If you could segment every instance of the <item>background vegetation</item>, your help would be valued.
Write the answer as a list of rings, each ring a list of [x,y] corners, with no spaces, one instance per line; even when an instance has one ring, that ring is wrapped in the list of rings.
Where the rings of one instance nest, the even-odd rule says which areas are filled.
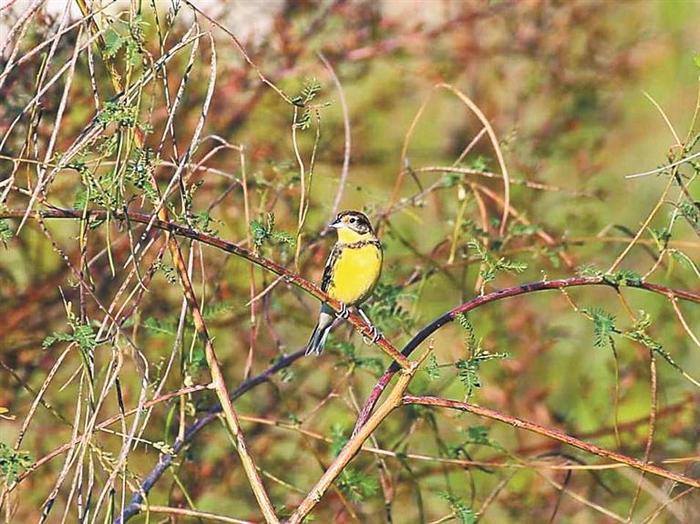
[[[268,496],[277,518],[298,521],[308,512],[317,522],[697,522],[700,337],[698,168],[697,162],[698,4],[691,2],[272,1],[266,2],[8,2],[0,11],[0,501],[6,522],[60,522],[261,521]],[[339,324],[324,356],[300,358],[324,295],[306,281],[318,282],[333,239],[323,227],[339,209],[365,209],[379,229],[386,255],[381,284],[365,311],[387,338],[372,346],[348,323]],[[470,311],[428,334],[410,358],[419,368],[392,376],[386,372],[393,348],[401,349],[422,327],[464,302]],[[352,436],[360,409],[392,379],[379,406],[408,403],[367,422],[371,435],[351,463],[352,449],[368,436]],[[219,415],[225,388],[234,392],[234,411]],[[329,490],[312,490],[327,469]],[[502,288],[523,295],[499,300]]]

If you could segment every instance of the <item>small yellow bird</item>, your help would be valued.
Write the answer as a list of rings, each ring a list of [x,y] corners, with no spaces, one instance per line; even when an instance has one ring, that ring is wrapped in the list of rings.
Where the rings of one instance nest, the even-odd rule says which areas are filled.
[[[327,260],[322,279],[321,289],[344,305],[339,315],[344,319],[350,314],[346,306],[355,306],[367,323],[372,325],[359,307],[371,294],[380,276],[383,258],[382,246],[375,234],[366,215],[357,211],[342,211],[328,227],[337,229],[338,239]],[[336,314],[327,304],[322,304],[318,322],[307,345],[306,354],[321,354]],[[373,327],[374,341],[380,336],[378,331]]]

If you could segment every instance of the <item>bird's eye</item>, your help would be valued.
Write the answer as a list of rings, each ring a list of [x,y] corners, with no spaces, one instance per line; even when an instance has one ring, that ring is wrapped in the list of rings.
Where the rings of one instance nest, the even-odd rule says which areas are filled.
[[[354,218],[350,218],[349,222],[351,223],[355,223],[356,221],[356,219]]]

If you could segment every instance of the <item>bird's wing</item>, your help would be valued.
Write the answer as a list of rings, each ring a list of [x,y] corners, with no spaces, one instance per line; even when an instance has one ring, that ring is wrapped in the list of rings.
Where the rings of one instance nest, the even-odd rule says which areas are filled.
[[[324,292],[328,292],[330,286],[333,278],[334,267],[340,255],[342,248],[336,245],[332,250],[327,260],[322,277],[321,288]]]

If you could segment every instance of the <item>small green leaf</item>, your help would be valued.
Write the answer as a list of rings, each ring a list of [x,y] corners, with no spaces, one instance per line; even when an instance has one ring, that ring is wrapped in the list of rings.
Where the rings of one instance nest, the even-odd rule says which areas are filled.
[[[158,450],[161,454],[168,455],[174,455],[175,453],[175,449],[170,445],[163,441],[158,441],[153,443],[153,447]]]
[[[168,326],[163,323],[157,319],[152,317],[149,317],[144,320],[143,327],[146,329],[155,333],[166,335],[170,336],[175,335],[175,331],[172,326]]]
[[[187,368],[190,373],[194,375],[199,371],[205,369],[207,365],[206,356],[203,348],[198,346],[192,352],[187,362]]]
[[[685,201],[680,204],[679,209],[681,215],[689,221],[693,226],[697,227],[700,223],[700,203],[696,202]]]
[[[320,91],[321,91],[322,87],[319,81],[315,78],[311,78],[306,80],[304,84],[300,94],[297,98],[301,100],[301,104],[305,105],[312,101]]]
[[[45,338],[42,343],[42,348],[47,349],[53,345],[59,342],[70,342],[74,340],[70,334],[62,333],[53,333]]]
[[[302,130],[306,130],[311,127],[312,117],[311,112],[307,109],[302,112],[301,116],[299,116],[294,124],[295,128]]]
[[[489,429],[484,426],[470,426],[467,430],[468,438],[469,436],[470,443],[477,444],[482,444],[487,445],[491,443],[490,439],[488,437]]]
[[[327,345],[330,350],[337,351],[346,358],[337,365],[348,367],[353,366],[360,368],[367,369],[377,375],[381,374],[384,371],[385,367],[381,359],[374,357],[364,357],[357,355],[356,348],[352,343],[343,341],[333,341]]]
[[[521,273],[527,269],[528,265],[522,262],[509,260],[504,257],[497,258],[492,254],[477,240],[475,239],[468,242],[468,246],[476,251],[482,263],[480,274],[485,284],[495,280],[498,272],[502,272]]]
[[[106,32],[104,36],[105,46],[105,55],[109,58],[114,58],[125,43],[125,39],[117,32],[111,29]]]
[[[176,273],[175,268],[167,264],[161,262],[155,265],[155,271],[161,271],[165,277],[167,281],[171,284],[176,284],[178,279]]]
[[[659,355],[670,365],[678,371],[683,372],[683,370],[663,347],[660,343],[655,340],[647,333],[647,329],[651,326],[652,322],[650,315],[641,309],[638,313],[638,318],[634,325],[622,334],[627,338],[636,341],[651,351]]]
[[[273,231],[270,236],[271,240],[274,242],[282,244],[287,244],[291,246],[291,247],[295,247],[296,243],[294,236],[289,233],[282,231]]]
[[[449,493],[444,492],[439,495],[447,501],[456,518],[463,524],[475,524],[477,521],[477,514],[459,498]]]
[[[284,244],[295,247],[295,238],[287,232],[275,230],[275,215],[270,212],[266,214],[264,221],[255,219],[250,222],[250,228],[253,238],[254,245],[257,251],[266,243],[277,244]]]
[[[334,424],[331,428],[331,435],[332,439],[331,446],[331,452],[334,457],[338,455],[348,441],[349,439],[345,434],[344,430],[340,424]]]
[[[213,220],[208,212],[204,211],[200,211],[202,212],[195,213],[193,217],[194,226],[199,230],[207,234],[215,236],[219,233],[215,229],[210,226]]]
[[[492,353],[482,348],[482,340],[477,338],[474,328],[467,316],[461,313],[455,316],[455,319],[466,332],[465,341],[470,357],[466,359],[459,359],[454,363],[459,379],[465,387],[465,398],[467,399],[473,394],[474,390],[481,387],[481,380],[479,376],[479,370],[482,363],[491,360],[508,358],[508,353]]]
[[[336,482],[340,490],[351,500],[355,502],[360,502],[375,494],[378,490],[378,483],[375,479],[361,472],[347,466],[339,476]]]
[[[7,242],[11,240],[13,236],[13,232],[11,227],[9,221],[4,219],[0,219],[0,242],[6,245]]]
[[[538,233],[543,229],[539,225],[533,224],[523,224],[516,222],[512,222],[509,228],[510,233],[515,236],[529,236]]]
[[[424,370],[430,380],[437,380],[440,376],[440,371],[439,364],[436,357],[434,353],[431,353],[429,357],[426,365]]]
[[[587,277],[600,277],[605,273],[592,264],[586,264],[577,268],[576,272],[578,276]]]
[[[592,320],[594,325],[594,346],[600,348],[608,346],[614,349],[614,342],[612,336],[620,333],[615,324],[615,317],[612,315],[599,308],[592,309],[584,309],[581,311]]]
[[[649,227],[649,231],[653,239],[656,243],[659,249],[663,249],[672,237],[671,232],[668,228],[664,228],[658,229]]]
[[[51,346],[59,342],[63,342],[76,343],[83,352],[92,352],[97,346],[97,336],[90,324],[85,323],[81,323],[71,314],[69,313],[68,322],[73,332],[69,334],[67,333],[54,333],[45,338],[42,344],[43,349],[47,349]]]
[[[638,286],[642,284],[643,279],[641,275],[631,270],[622,269],[614,273],[601,275],[606,282],[614,286]]]
[[[387,331],[392,331],[396,329],[401,329],[405,331],[410,331],[414,324],[414,320],[409,310],[405,307],[405,303],[415,300],[416,296],[414,292],[408,291],[402,286],[380,283],[376,286],[370,304],[364,307],[364,310],[372,321],[380,330]]]
[[[32,459],[28,452],[22,451],[17,451],[0,441],[0,476],[7,487],[15,483],[22,471],[27,469],[32,463]]]
[[[696,264],[688,255],[681,251],[676,249],[670,249],[669,251],[673,259],[680,263],[681,265],[686,267],[692,270],[699,279],[700,277],[700,270]]]

